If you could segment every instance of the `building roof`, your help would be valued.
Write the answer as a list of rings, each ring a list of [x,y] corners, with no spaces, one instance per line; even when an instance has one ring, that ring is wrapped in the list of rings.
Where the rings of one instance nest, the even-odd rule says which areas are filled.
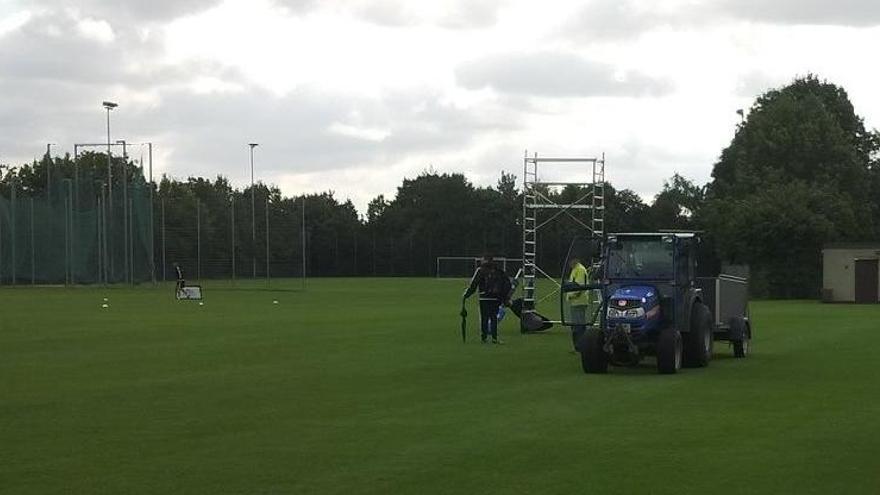
[[[873,250],[871,249],[880,251],[880,240],[875,242],[853,242],[829,243],[824,245],[823,250],[866,250],[864,249]]]

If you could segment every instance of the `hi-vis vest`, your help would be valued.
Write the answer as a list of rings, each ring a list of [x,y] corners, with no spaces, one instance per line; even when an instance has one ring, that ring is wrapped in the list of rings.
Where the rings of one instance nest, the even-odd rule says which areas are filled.
[[[583,264],[579,263],[571,270],[569,277],[569,282],[575,283],[579,285],[588,285],[590,278],[590,272]],[[569,292],[567,295],[568,300],[571,305],[576,306],[588,305],[591,301],[589,296],[591,291],[577,291],[573,292]]]

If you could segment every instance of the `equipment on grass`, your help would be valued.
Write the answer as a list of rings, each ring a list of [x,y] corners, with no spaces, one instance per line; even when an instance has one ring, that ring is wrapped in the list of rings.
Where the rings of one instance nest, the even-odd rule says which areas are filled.
[[[202,290],[200,286],[196,285],[189,285],[177,289],[175,294],[176,300],[202,300]]]
[[[728,341],[734,347],[734,357],[745,357],[752,337],[752,329],[748,307],[748,279],[713,272],[711,277],[697,276],[699,256],[701,268],[721,265],[710,261],[697,232],[661,232],[657,233],[621,233],[608,235],[601,247],[600,283],[582,284],[563,281],[560,299],[563,326],[584,325],[576,320],[566,293],[597,290],[601,293],[597,317],[577,343],[584,373],[606,373],[609,364],[617,366],[635,366],[647,355],[656,356],[658,373],[675,374],[682,367],[706,367],[711,359],[714,341]],[[578,239],[571,244],[566,265],[573,259],[590,259],[595,252],[596,240],[586,241]]]
[[[511,311],[521,320],[521,327],[525,333],[534,333],[546,331],[553,327],[553,323],[549,319],[535,311],[523,312],[524,301],[522,297],[511,302],[510,307]]]

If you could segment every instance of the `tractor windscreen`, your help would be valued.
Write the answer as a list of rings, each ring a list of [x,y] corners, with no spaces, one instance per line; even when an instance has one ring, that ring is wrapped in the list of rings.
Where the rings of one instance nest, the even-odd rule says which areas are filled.
[[[671,279],[673,275],[673,238],[664,236],[644,238],[639,237],[629,238],[619,237],[609,244],[608,270],[607,275],[612,278]]]

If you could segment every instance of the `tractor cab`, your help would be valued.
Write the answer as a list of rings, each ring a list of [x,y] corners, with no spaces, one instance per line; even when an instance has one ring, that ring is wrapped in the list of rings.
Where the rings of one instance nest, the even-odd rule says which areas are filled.
[[[675,300],[685,297],[687,292],[693,288],[696,266],[695,246],[698,241],[694,233],[630,233],[609,235],[601,248],[596,240],[576,241],[572,244],[566,265],[570,269],[573,260],[588,260],[592,268],[590,285],[596,286],[591,290],[602,296],[595,298],[597,305],[591,309],[594,317],[590,322],[599,322],[601,317],[611,324],[621,323],[629,326],[636,335],[655,332],[663,325],[674,325],[678,316],[675,310]],[[574,325],[570,294],[578,292],[577,284],[567,278],[563,282],[562,312],[563,324]],[[605,307],[599,311],[599,304]]]

